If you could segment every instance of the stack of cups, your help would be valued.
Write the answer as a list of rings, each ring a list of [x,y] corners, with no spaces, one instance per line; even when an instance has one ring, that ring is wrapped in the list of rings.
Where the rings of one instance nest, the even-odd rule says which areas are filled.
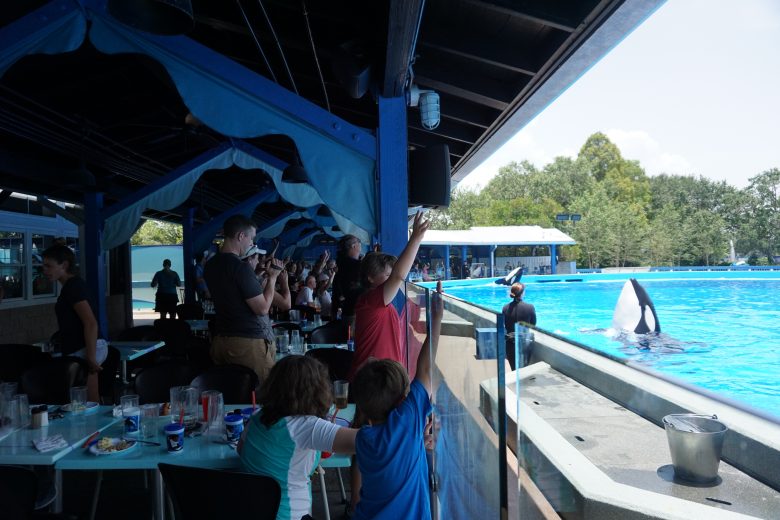
[[[124,423],[124,435],[137,435],[139,434],[141,419],[141,410],[139,406],[139,396],[134,394],[130,395],[125,395],[120,397],[120,406]]]
[[[27,394],[17,394],[13,396],[13,401],[17,403],[16,406],[18,410],[18,427],[23,428],[30,426],[31,422],[31,415],[28,398]]]
[[[199,405],[198,392],[196,388],[185,386],[179,386],[170,388],[171,420],[177,422],[182,418],[183,423],[186,428],[190,429],[195,427],[199,413],[198,409]]]

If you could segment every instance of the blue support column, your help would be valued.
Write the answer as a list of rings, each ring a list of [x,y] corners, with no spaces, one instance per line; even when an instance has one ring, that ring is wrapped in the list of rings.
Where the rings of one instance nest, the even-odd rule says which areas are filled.
[[[105,255],[101,245],[101,238],[103,226],[103,221],[101,214],[103,207],[103,193],[88,192],[84,194],[84,250],[83,254],[84,262],[82,273],[87,284],[89,300],[94,306],[100,337],[106,338],[108,333],[106,291],[107,293]]]
[[[445,280],[449,280],[451,278],[450,259],[450,248],[449,244],[444,246],[445,270]]]
[[[496,252],[498,246],[496,245],[491,245],[490,248],[490,276],[493,277],[495,276],[494,268],[495,264],[495,250]]]
[[[377,130],[377,161],[379,214],[378,218],[379,236],[383,251],[395,255],[399,255],[408,241],[408,186],[406,97],[386,98],[379,96],[379,126]]]
[[[184,276],[184,284],[185,288],[184,299],[185,303],[195,303],[195,267],[193,261],[195,256],[193,239],[194,237],[193,228],[195,208],[190,207],[183,216],[182,229],[183,234],[182,247],[182,256]]]
[[[551,264],[551,274],[556,274],[557,272],[556,248],[556,244],[551,244],[549,247],[550,252]]]
[[[461,271],[461,278],[464,279],[469,277],[470,273],[469,271],[464,272],[464,267],[467,261],[467,246],[463,245],[462,247],[461,245],[461,263],[460,267]]]

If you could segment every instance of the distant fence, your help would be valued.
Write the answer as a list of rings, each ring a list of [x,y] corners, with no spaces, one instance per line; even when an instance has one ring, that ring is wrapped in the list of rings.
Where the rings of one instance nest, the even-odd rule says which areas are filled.
[[[650,272],[682,272],[707,271],[780,271],[780,265],[762,266],[741,265],[739,266],[683,266],[669,267],[665,266],[651,267],[647,270]],[[580,274],[595,273],[602,273],[602,268],[596,268],[588,269],[584,268],[578,268],[576,272]]]

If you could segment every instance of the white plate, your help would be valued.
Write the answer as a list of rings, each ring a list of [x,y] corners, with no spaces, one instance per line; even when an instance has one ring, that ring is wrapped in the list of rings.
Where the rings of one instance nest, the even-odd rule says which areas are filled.
[[[98,447],[100,439],[89,447],[90,452],[95,455],[119,455],[128,452],[138,444],[135,440],[123,440],[120,438],[111,438],[107,438],[111,442],[111,446],[115,446],[121,442],[125,442],[125,447],[120,450],[103,450]]]
[[[99,404],[95,402],[88,401],[85,406],[84,413],[89,413],[97,411]],[[66,412],[72,412],[71,407],[71,403],[67,403],[69,404],[62,405],[60,409]]]

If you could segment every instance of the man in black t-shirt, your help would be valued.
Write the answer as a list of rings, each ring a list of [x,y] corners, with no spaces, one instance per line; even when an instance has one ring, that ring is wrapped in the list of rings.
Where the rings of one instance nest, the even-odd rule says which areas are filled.
[[[514,344],[515,339],[514,332],[516,323],[520,322],[532,325],[536,325],[536,315],[534,305],[522,301],[525,289],[525,285],[521,283],[516,283],[511,286],[510,293],[512,301],[504,306],[502,310],[504,320],[506,335],[506,357],[514,371],[516,368],[516,364]]]
[[[275,358],[274,334],[268,314],[273,301],[277,276],[282,272],[282,262],[276,259],[271,260],[268,271],[269,280],[263,289],[249,264],[239,258],[254,245],[256,227],[252,221],[243,215],[235,215],[228,218],[223,225],[224,242],[220,251],[204,267],[204,277],[214,303],[216,318],[210,356],[216,364],[238,364],[246,366],[254,370],[262,382],[274,364]]]
[[[341,308],[343,317],[354,327],[355,304],[362,291],[360,281],[360,262],[361,244],[360,239],[353,235],[346,235],[339,240],[337,260],[337,271],[333,281],[333,294],[332,302],[333,310],[332,314],[335,316],[338,309]]]

